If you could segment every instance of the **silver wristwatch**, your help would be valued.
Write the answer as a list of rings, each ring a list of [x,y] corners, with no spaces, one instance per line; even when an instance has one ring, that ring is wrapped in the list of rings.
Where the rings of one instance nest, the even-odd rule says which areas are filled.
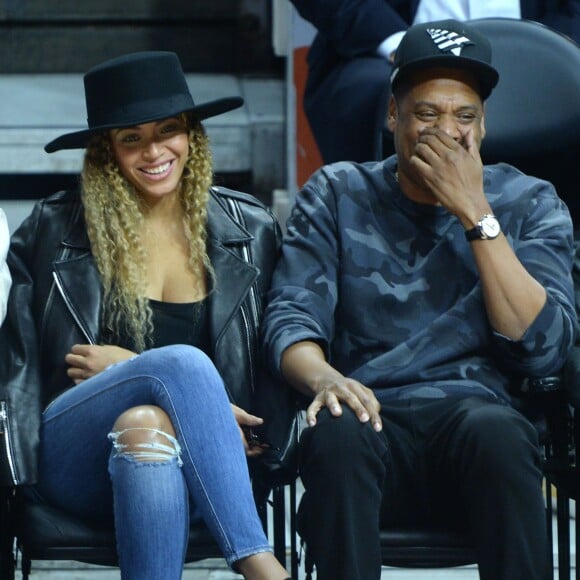
[[[468,241],[494,239],[501,233],[501,227],[499,221],[494,215],[489,214],[485,214],[479,220],[474,228],[465,231],[465,236]]]

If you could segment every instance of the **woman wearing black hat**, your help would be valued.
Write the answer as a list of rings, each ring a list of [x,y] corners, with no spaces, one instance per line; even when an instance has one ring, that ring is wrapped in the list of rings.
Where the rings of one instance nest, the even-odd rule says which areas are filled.
[[[227,562],[247,578],[275,580],[289,576],[272,554],[255,509],[245,456],[259,455],[264,449],[249,446],[242,429],[261,424],[263,420],[230,403],[249,391],[247,383],[255,380],[257,332],[262,300],[277,251],[279,231],[271,214],[253,197],[213,187],[210,153],[201,120],[241,106],[241,98],[228,98],[195,106],[176,55],[168,52],[142,52],[111,60],[89,71],[84,79],[89,128],[59,137],[46,146],[47,152],[86,147],[80,194],[65,191],[41,201],[13,237],[9,260],[14,280],[6,322],[0,334],[0,399],[6,400],[5,428],[12,484],[30,486],[35,497],[85,518],[114,517],[122,578],[164,579],[181,578],[190,517],[203,519],[221,547]],[[24,424],[29,428],[11,432],[9,425]]]

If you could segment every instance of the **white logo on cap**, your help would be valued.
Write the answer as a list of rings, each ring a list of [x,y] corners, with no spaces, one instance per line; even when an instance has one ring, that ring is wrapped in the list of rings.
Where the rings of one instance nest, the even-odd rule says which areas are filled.
[[[459,35],[458,33],[442,29],[427,29],[427,32],[438,48],[443,52],[451,52],[456,56],[460,56],[463,46],[467,44],[473,44],[469,38]]]

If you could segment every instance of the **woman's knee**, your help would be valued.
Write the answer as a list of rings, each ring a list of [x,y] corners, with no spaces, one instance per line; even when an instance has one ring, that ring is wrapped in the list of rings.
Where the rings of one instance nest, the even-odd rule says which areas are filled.
[[[162,367],[165,366],[181,370],[185,367],[187,369],[191,366],[199,367],[203,368],[207,366],[214,367],[213,363],[206,353],[199,349],[189,345],[175,344],[145,351],[141,356],[150,363],[157,364]]]
[[[212,360],[201,350],[193,346],[177,344],[150,350],[141,354],[139,358],[142,372],[150,374],[165,383],[182,384],[189,389],[193,385],[197,386],[208,383],[223,385],[223,382]]]
[[[174,457],[179,457],[181,449],[177,441],[174,427],[170,418],[164,410],[154,405],[142,405],[128,409],[118,417],[109,436],[118,455],[129,455],[140,461],[167,461]]]

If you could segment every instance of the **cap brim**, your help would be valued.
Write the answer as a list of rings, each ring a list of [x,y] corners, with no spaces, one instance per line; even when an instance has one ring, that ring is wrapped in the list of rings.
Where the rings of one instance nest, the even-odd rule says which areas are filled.
[[[85,148],[92,137],[101,132],[118,128],[130,127],[171,117],[185,112],[189,113],[194,117],[199,120],[205,119],[222,114],[240,107],[245,103],[242,97],[226,97],[191,107],[185,108],[179,108],[175,110],[165,110],[155,115],[151,115],[137,119],[133,119],[125,124],[103,125],[62,135],[45,145],[44,150],[48,153],[55,152],[61,150]]]
[[[480,84],[482,101],[487,98],[498,83],[499,77],[497,70],[490,65],[484,63],[479,60],[455,56],[436,55],[430,58],[425,58],[415,61],[408,62],[399,70],[395,70],[391,78],[391,84],[394,88],[398,82],[407,77],[414,72],[425,69],[438,67],[462,69],[472,73]]]

